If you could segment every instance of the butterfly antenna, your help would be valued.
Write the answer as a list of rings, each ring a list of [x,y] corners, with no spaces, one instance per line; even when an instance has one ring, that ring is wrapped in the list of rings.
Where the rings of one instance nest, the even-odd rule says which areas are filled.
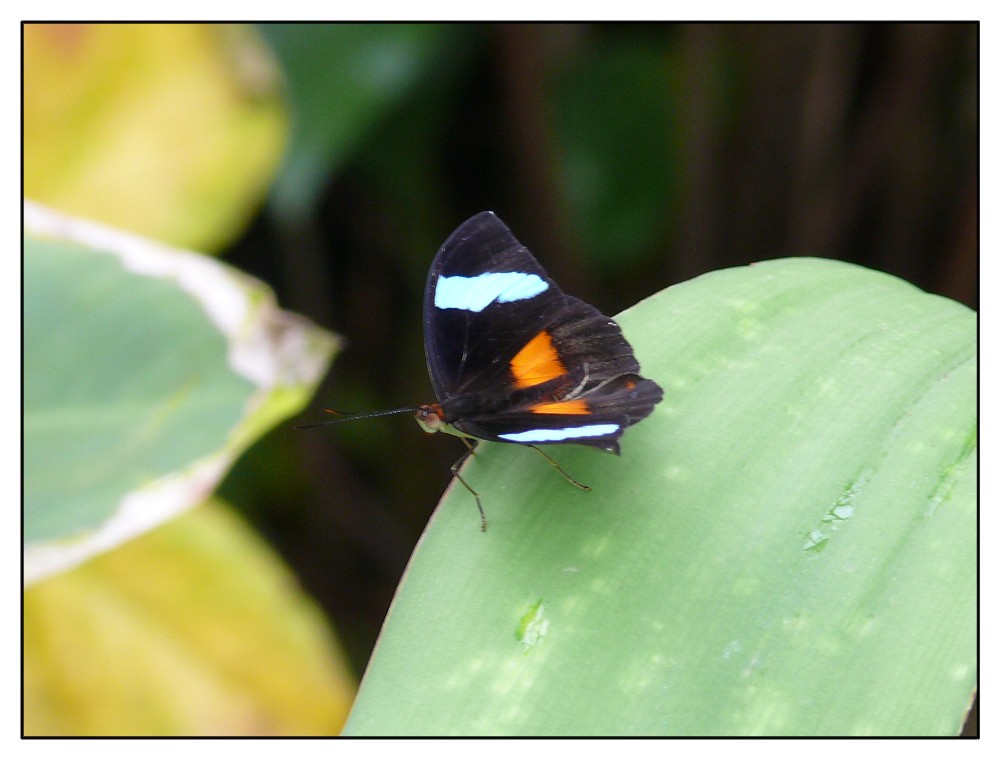
[[[366,419],[389,416],[406,413],[414,413],[420,409],[420,407],[403,407],[395,409],[360,413],[346,412],[329,409],[324,409],[324,411],[337,416],[336,419],[328,420],[321,422],[298,425],[295,426],[296,429],[302,429],[319,427],[349,421],[361,419]]]

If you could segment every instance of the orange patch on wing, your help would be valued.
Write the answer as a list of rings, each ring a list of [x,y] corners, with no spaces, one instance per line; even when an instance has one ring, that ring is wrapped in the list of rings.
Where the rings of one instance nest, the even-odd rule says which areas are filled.
[[[591,413],[589,407],[586,401],[582,399],[577,399],[573,400],[540,404],[530,407],[530,411],[540,414],[571,414],[578,415]]]
[[[522,348],[513,358],[510,366],[518,387],[530,387],[547,381],[560,376],[566,373],[566,368],[560,360],[549,331],[542,331]]]

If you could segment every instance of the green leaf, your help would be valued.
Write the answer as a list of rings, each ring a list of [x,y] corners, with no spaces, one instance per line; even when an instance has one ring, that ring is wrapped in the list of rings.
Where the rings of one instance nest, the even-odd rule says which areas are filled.
[[[575,490],[531,450],[486,443],[462,474],[482,494],[490,529],[480,535],[472,497],[461,486],[451,489],[432,519],[397,594],[346,729],[347,734],[676,735],[958,734],[976,683],[976,320],[972,311],[886,275],[831,261],[789,258],[710,274],[660,293],[620,316],[645,372],[664,386],[665,399],[650,418],[625,435],[621,459],[578,447],[548,447],[561,466],[594,491]]]
[[[442,50],[441,42],[451,33],[448,26],[431,24],[267,24],[258,27],[281,62],[286,77],[293,116],[291,141],[279,174],[272,188],[272,199],[281,213],[298,217],[308,210],[332,172],[336,170],[384,115],[426,74],[433,60]]]
[[[326,367],[335,344],[332,337],[294,315],[279,311],[267,287],[213,260],[57,214],[26,203],[24,253],[24,499],[25,578],[28,582],[68,567],[140,533],[205,499],[238,454],[266,429],[304,405]]]

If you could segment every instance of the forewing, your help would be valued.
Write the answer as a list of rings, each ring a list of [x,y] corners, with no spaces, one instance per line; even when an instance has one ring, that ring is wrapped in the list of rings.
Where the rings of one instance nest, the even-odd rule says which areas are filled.
[[[443,243],[432,264],[425,289],[424,310],[425,352],[429,374],[439,402],[488,387],[506,371],[509,360],[537,331],[548,314],[558,313],[557,303],[566,297],[524,246],[519,243],[502,221],[491,212],[481,212],[464,223]]]

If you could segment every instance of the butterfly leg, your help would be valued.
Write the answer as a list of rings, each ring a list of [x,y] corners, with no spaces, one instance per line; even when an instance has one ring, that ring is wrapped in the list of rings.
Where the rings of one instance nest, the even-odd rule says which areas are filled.
[[[568,481],[568,482],[584,491],[591,491],[592,488],[579,482],[566,473],[560,465],[537,446],[529,444],[529,446],[537,452]]]
[[[467,449],[457,461],[451,466],[451,472],[474,497],[481,519],[481,532],[486,532],[487,523],[484,511],[481,502],[479,494],[465,481],[459,473],[459,469],[469,457],[475,454],[475,446],[465,438],[461,438]]]

